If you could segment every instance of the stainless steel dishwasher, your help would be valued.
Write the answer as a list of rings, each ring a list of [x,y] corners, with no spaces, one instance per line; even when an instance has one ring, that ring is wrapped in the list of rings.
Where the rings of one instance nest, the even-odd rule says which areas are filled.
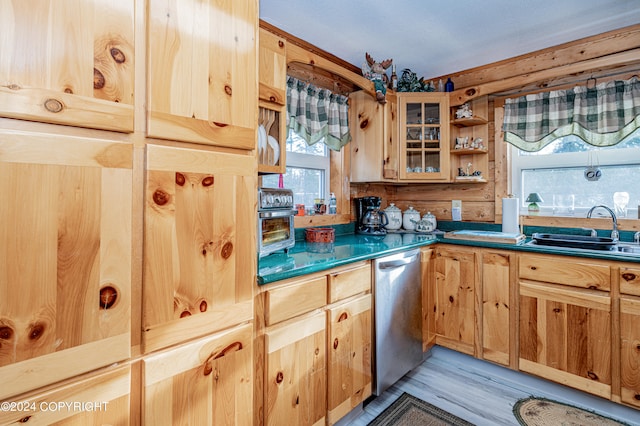
[[[374,364],[374,382],[373,393],[378,396],[403,376],[422,362],[423,358],[422,345],[421,304],[421,282],[420,249],[415,249],[374,260],[374,339],[375,343]]]

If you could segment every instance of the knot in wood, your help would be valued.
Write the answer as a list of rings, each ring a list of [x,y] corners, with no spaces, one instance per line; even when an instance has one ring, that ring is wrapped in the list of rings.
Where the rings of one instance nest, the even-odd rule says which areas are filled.
[[[3,340],[9,340],[13,337],[14,333],[13,329],[11,327],[7,326],[2,326],[4,327],[0,327],[0,339]]]
[[[126,58],[123,52],[119,49],[113,46],[110,50],[110,54],[112,58],[113,58],[115,62],[120,64],[125,62]]]
[[[227,95],[231,96],[232,94],[232,89],[229,85],[225,85],[224,90]]]
[[[160,189],[159,189],[154,192],[153,196],[153,200],[157,205],[162,206],[166,205],[169,201],[170,197],[168,193]]]
[[[44,332],[46,328],[44,324],[42,323],[36,323],[32,325],[31,325],[29,333],[29,339],[32,340],[37,340],[41,337]]]
[[[276,376],[275,382],[277,383],[275,384],[281,384],[284,379],[283,373],[280,371],[279,371]]]
[[[99,293],[100,305],[100,309],[108,309],[112,307],[116,302],[118,295],[117,290],[112,286],[106,286],[101,288]]]
[[[94,74],[93,85],[94,89],[99,90],[104,88],[106,81],[106,80],[102,72],[96,68],[94,68]]]
[[[179,172],[176,172],[175,175],[175,183],[180,186],[182,186],[185,184],[186,180],[186,179],[185,175]]]
[[[202,300],[199,306],[200,312],[206,312],[208,306],[206,300]]]
[[[221,255],[223,259],[228,259],[231,255],[233,251],[233,244],[230,242],[228,242],[224,244],[221,250]]]
[[[335,337],[333,344],[333,348],[334,350],[337,349],[337,348],[339,344],[339,340],[336,338]]]
[[[64,108],[64,107],[61,101],[60,101],[56,99],[50,98],[44,101],[44,108],[48,111],[52,113],[57,113],[61,112]]]
[[[208,187],[214,184],[214,177],[212,176],[206,176],[202,181],[202,186],[204,187]]]
[[[624,273],[620,276],[626,281],[632,281],[636,279],[636,275],[632,273]]]

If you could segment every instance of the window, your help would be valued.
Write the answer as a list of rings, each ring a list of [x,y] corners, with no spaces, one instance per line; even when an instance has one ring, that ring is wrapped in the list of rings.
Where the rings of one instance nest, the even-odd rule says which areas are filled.
[[[592,206],[602,204],[616,210],[618,217],[637,217],[632,214],[640,203],[640,128],[623,141],[611,147],[597,148],[585,143],[575,136],[568,136],[557,139],[538,152],[524,152],[510,145],[513,192],[521,199],[521,211],[527,212],[526,198],[529,193],[536,192],[542,197],[540,215],[576,216],[584,216]],[[599,168],[603,175],[596,181],[588,181],[585,177],[585,169],[591,165]],[[598,214],[607,212],[601,209],[594,212],[594,218]]]
[[[322,140],[310,146],[293,130],[289,130],[286,146],[286,153],[287,170],[284,176],[284,187],[294,190],[294,204],[304,204],[307,209],[313,207],[315,199],[323,197],[325,205],[329,203],[330,155],[329,150]],[[279,176],[274,175],[263,176],[263,187],[277,187]]]

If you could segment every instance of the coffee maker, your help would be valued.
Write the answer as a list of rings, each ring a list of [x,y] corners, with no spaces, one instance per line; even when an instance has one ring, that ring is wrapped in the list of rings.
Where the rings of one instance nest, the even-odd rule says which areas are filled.
[[[356,226],[356,232],[359,234],[385,236],[386,232],[385,226],[388,224],[388,219],[385,213],[380,210],[381,198],[374,196],[354,198],[355,206],[355,212],[357,221]]]

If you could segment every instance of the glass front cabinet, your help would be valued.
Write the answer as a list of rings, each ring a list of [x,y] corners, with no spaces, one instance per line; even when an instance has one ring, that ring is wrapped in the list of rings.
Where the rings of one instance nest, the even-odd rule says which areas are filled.
[[[415,93],[398,93],[399,125],[400,123],[399,142],[399,180],[406,181],[440,181],[445,182],[450,179],[449,118],[449,93],[441,92]]]

